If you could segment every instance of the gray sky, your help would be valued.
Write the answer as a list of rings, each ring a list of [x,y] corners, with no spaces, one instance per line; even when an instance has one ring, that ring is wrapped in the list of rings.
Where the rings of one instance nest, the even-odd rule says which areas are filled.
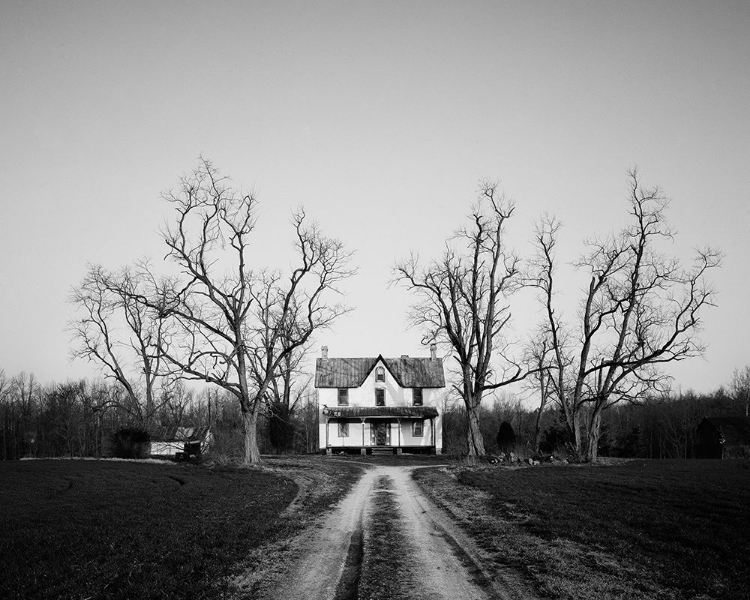
[[[730,380],[733,369],[750,363],[750,328],[747,315],[750,200],[750,4],[746,2],[157,2],[4,2],[0,4],[0,363],[8,376],[26,370],[45,382],[95,374],[90,364],[69,361],[69,288],[83,277],[88,261],[114,269],[145,255],[159,259],[165,254],[157,233],[167,213],[159,195],[206,156],[240,188],[255,190],[260,200],[258,266],[281,261],[291,241],[290,212],[301,203],[327,233],[340,238],[357,251],[358,277],[350,282],[348,301],[358,308],[318,342],[329,345],[331,356],[426,354],[417,331],[406,330],[407,293],[388,285],[392,263],[415,249],[424,257],[438,256],[444,240],[465,218],[482,178],[496,179],[518,205],[510,227],[517,251],[527,254],[534,221],[546,210],[564,221],[560,258],[573,261],[581,251],[583,237],[607,233],[625,223],[626,169],[637,164],[646,183],[661,185],[673,201],[669,219],[679,233],[672,251],[688,259],[692,246],[718,245],[727,253],[723,269],[712,277],[720,292],[718,309],[706,313],[707,356],[672,369],[682,387],[707,392]],[[515,336],[526,338],[535,319],[528,296],[517,297]],[[572,278],[563,291],[574,298],[582,283]]]

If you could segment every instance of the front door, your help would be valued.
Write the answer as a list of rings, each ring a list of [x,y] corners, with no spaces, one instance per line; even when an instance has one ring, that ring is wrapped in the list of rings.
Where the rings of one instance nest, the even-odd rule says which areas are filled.
[[[378,422],[374,424],[374,430],[375,444],[379,446],[386,446],[390,445],[390,423],[386,422]]]

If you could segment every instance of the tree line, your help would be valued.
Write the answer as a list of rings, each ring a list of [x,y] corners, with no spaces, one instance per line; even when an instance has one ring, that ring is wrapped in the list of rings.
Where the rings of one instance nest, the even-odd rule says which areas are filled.
[[[608,457],[665,459],[696,458],[698,445],[697,427],[704,417],[726,417],[747,416],[750,411],[750,365],[740,369],[736,369],[730,382],[711,392],[701,393],[691,390],[648,397],[640,402],[619,404],[604,412],[599,434],[599,455]],[[481,406],[480,429],[487,453],[496,455],[503,451],[498,445],[498,434],[503,424],[511,426],[515,439],[514,450],[516,455],[524,457],[555,455],[559,457],[576,458],[575,441],[567,425],[565,416],[558,406],[547,406],[542,410],[530,407],[528,402],[512,394],[498,396],[492,401]],[[465,408],[458,397],[443,406],[446,453],[459,456],[466,452],[466,427]]]
[[[147,417],[143,403],[133,403],[126,390],[116,382],[79,380],[60,384],[40,384],[34,376],[23,373],[10,377],[0,370],[0,460],[15,460],[26,457],[101,457],[110,455],[109,445],[112,434],[124,428],[147,428]],[[604,413],[599,437],[599,455],[629,458],[694,458],[698,441],[696,427],[705,416],[747,416],[750,405],[750,366],[736,371],[730,383],[710,393],[684,392],[648,398],[642,402],[621,404]],[[575,458],[575,444],[559,407],[550,404],[541,411],[515,395],[501,393],[480,407],[480,434],[487,454],[496,455],[510,449],[498,447],[498,434],[504,425],[512,431],[514,442],[511,449],[518,457],[548,456]],[[208,385],[196,390],[179,384],[158,394],[152,419],[162,430],[182,426],[210,428],[213,436],[210,458],[217,462],[236,462],[244,457],[244,435],[241,409],[232,395]],[[286,405],[266,404],[259,421],[258,442],[261,453],[316,453],[318,449],[318,405],[315,392],[308,385]],[[442,406],[445,452],[452,456],[466,456],[469,421],[461,397],[447,395]]]
[[[486,398],[517,384],[533,388],[539,399],[533,446],[541,442],[543,415],[557,412],[575,457],[595,462],[611,408],[628,404],[651,403],[668,393],[671,383],[662,366],[701,355],[705,349],[698,335],[705,310],[715,305],[716,297],[708,276],[721,265],[721,252],[708,246],[697,251],[687,267],[668,252],[674,236],[667,219],[668,199],[658,187],[644,187],[636,171],[629,171],[625,225],[616,233],[601,235],[592,230],[574,267],[589,282],[580,293],[559,281],[561,260],[556,251],[562,223],[553,215],[542,215],[532,238],[534,252],[521,257],[506,241],[516,206],[492,182],[484,182],[465,224],[446,240],[442,256],[429,260],[414,254],[393,264],[393,280],[412,292],[411,325],[421,333],[423,344],[438,343],[445,349],[454,390],[463,407],[466,454],[483,456],[487,437],[482,424]],[[256,196],[237,192],[209,161],[202,158],[197,168],[180,179],[179,186],[161,196],[172,209],[172,218],[160,233],[167,254],[162,262],[141,259],[112,271],[94,263],[70,295],[78,316],[70,323],[74,357],[94,362],[128,405],[139,406],[145,428],[155,427],[170,392],[186,380],[200,381],[234,401],[242,423],[244,463],[261,460],[260,420],[271,414],[278,435],[289,435],[282,424],[292,422],[292,406],[306,388],[301,366],[316,334],[352,309],[344,303],[344,285],[357,271],[351,266],[352,252],[336,239],[325,235],[301,207],[292,215],[290,236],[296,259],[286,271],[266,266],[252,244],[258,221]],[[539,299],[538,324],[524,342],[510,339],[514,296],[523,290]]]
[[[124,429],[138,429],[151,433],[155,438],[177,427],[210,428],[213,436],[212,455],[218,461],[240,461],[244,453],[243,420],[239,406],[231,395],[210,386],[191,388],[180,382],[155,394],[153,412],[147,412],[145,403],[139,400],[134,402],[129,391],[117,382],[103,380],[89,381],[84,379],[62,383],[39,383],[34,376],[23,373],[9,377],[0,369],[0,460],[15,460],[23,458],[68,457],[105,457],[111,455],[111,442],[113,434]],[[308,390],[283,409],[270,403],[261,414],[259,432],[259,446],[263,453],[300,452],[317,452],[318,416],[315,394]]]

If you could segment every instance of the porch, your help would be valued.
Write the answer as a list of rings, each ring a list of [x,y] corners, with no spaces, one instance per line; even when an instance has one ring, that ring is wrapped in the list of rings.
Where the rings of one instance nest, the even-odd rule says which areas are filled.
[[[440,449],[436,448],[438,411],[433,407],[354,407],[340,406],[332,408],[324,407],[323,414],[325,418],[324,432],[325,446],[321,445],[327,454],[337,453],[384,454],[400,454],[404,452],[422,452],[439,453]]]

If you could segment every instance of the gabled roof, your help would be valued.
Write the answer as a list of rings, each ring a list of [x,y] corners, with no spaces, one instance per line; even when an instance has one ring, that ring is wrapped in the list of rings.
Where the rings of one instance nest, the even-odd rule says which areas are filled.
[[[406,388],[441,388],[445,386],[442,358],[412,358],[408,357],[394,358],[385,358],[380,355],[375,358],[317,358],[316,367],[315,388],[353,388],[360,387],[378,362],[382,362],[400,386]]]
[[[750,418],[746,417],[706,417],[701,424],[708,423],[721,432],[726,445],[750,445]]]
[[[403,407],[351,407],[337,406],[323,408],[323,415],[344,418],[383,417],[429,418],[438,417],[438,410],[434,407],[417,407],[413,406]]]

